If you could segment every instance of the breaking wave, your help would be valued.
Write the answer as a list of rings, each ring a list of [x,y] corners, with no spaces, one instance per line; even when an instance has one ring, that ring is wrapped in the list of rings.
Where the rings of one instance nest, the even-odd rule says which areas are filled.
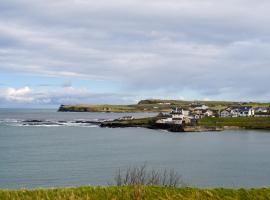
[[[99,124],[105,120],[97,120],[99,119],[91,120],[75,120],[71,121],[59,120],[60,121],[54,120],[38,120],[34,119],[28,120],[8,119],[3,119],[5,120],[0,120],[0,124],[10,126],[17,126],[44,127],[59,127],[63,126],[74,127],[88,127],[90,128],[99,127]]]

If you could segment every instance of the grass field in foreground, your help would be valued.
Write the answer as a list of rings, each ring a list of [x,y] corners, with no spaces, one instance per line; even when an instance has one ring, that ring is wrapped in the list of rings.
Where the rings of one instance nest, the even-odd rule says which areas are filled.
[[[52,189],[19,190],[0,190],[0,200],[28,200],[32,199],[39,200],[101,200],[105,199],[114,200],[144,200],[156,199],[185,200],[241,200],[252,200],[254,199],[259,200],[266,199],[270,199],[270,189],[265,188],[257,189],[240,189],[236,190],[232,189],[205,189],[183,188],[157,187],[143,186],[123,187],[110,186],[112,187],[82,187],[74,188]]]
[[[227,126],[236,126],[241,128],[256,129],[270,129],[270,117],[238,117],[234,118],[230,117],[226,118],[214,118],[208,117],[210,118],[203,118],[199,120],[199,125],[206,126],[222,126],[220,127]]]

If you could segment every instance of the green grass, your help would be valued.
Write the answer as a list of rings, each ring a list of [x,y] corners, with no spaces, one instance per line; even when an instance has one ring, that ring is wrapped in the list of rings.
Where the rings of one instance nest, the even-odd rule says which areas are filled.
[[[86,111],[91,112],[165,112],[170,111],[170,107],[155,105],[101,105],[81,104],[76,104],[72,105],[64,105],[63,108],[71,111],[78,112],[82,112]]]
[[[227,126],[236,126],[241,128],[258,129],[270,129],[270,117],[239,117],[235,118],[230,117],[226,118],[204,118],[200,120],[199,121],[199,125],[206,126],[222,126],[220,127]]]
[[[152,99],[150,100],[143,100],[138,103],[139,104],[127,105],[98,105],[84,104],[64,105],[64,108],[68,109],[71,111],[81,112],[85,111],[92,112],[168,112],[174,107],[181,107],[187,109],[189,108],[192,103],[195,103],[204,104],[210,107],[210,109],[215,110],[220,110],[230,106],[237,106],[242,105],[258,107],[269,107],[270,105],[269,103],[246,102],[241,102],[219,101],[192,101],[170,100],[164,100]],[[171,105],[161,104],[158,103],[171,103]]]
[[[270,199],[270,189],[266,188],[256,189],[240,189],[236,190],[232,189],[206,189],[184,188],[157,187],[151,186],[140,186],[120,187],[112,186],[110,187],[82,187],[74,188],[52,189],[21,190],[0,190],[0,199],[3,200],[72,200],[133,200],[166,200],[164,199],[173,200],[252,200],[256,199],[257,200]]]

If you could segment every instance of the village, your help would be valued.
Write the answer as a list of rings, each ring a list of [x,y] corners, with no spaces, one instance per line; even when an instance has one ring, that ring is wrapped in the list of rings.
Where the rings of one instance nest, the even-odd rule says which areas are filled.
[[[213,110],[208,107],[209,106],[203,105],[190,105],[189,109],[179,108],[177,107],[172,109],[170,113],[159,113],[157,117],[158,117],[157,124],[161,124],[192,125],[196,125],[197,121],[205,117],[221,118],[232,117],[270,117],[270,107],[262,107],[242,106],[228,107],[222,110]]]

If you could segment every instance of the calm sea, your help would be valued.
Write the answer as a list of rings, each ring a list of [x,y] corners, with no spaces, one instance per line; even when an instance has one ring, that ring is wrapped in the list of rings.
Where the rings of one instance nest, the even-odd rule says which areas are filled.
[[[165,131],[140,128],[101,128],[90,122],[108,119],[112,119],[126,115],[132,115],[136,117],[151,116],[152,113],[123,114],[107,113],[59,113],[54,110],[36,110],[0,109],[0,188],[26,188],[92,185],[106,185],[112,183],[114,174],[119,168],[124,169],[131,166],[147,164],[149,168],[162,169],[174,169],[183,176],[184,182],[191,186],[206,187],[253,187],[270,186],[270,131],[234,131],[199,133],[170,133]]]

